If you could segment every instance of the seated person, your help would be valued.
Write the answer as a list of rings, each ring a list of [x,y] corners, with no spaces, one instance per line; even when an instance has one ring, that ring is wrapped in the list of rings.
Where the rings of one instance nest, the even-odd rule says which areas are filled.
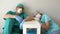
[[[7,12],[8,13],[4,16],[5,22],[4,29],[3,30],[3,34],[22,34],[22,30],[20,29],[19,28],[20,23],[24,20],[22,19],[24,19],[28,16],[24,13],[24,8],[23,4],[18,4],[16,8],[16,11],[14,12],[11,11]],[[19,19],[18,20],[18,18],[19,18]]]
[[[60,28],[59,27],[54,21],[51,17],[46,14],[39,13],[37,10],[34,15],[39,14],[38,17],[40,14],[40,23],[42,27],[42,29],[41,32],[42,30],[41,34],[60,34]]]

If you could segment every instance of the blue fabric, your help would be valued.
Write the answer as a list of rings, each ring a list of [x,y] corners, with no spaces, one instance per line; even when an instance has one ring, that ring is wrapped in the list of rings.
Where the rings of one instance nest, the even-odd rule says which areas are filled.
[[[15,19],[20,23],[24,20],[19,16],[15,16]]]
[[[20,29],[23,29],[23,25],[25,21],[24,19],[20,25]]]
[[[46,33],[46,34],[50,34],[54,31],[55,31],[59,29],[59,26],[55,23],[51,17],[45,14],[43,14],[41,19],[41,23],[44,24],[48,21],[50,21],[50,28]]]
[[[55,30],[57,31],[52,32],[52,34],[60,34],[60,30]]]

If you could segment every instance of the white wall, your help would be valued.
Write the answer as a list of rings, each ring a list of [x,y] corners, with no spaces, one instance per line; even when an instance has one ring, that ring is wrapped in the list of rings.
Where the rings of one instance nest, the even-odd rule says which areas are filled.
[[[14,11],[17,4],[19,3],[23,3],[25,7],[25,12],[28,14],[32,15],[32,13],[36,10],[37,10],[41,12],[46,13],[52,17],[55,21],[57,23],[60,25],[60,0],[0,0],[0,34],[1,34],[2,30],[3,25],[4,27],[4,22],[3,17],[6,12],[10,10],[13,10]]]

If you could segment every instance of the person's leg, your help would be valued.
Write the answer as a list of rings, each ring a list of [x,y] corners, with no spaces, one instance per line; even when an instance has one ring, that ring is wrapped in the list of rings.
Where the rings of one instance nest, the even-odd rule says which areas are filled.
[[[23,30],[20,29],[20,34],[23,34]]]
[[[23,34],[23,30],[18,31],[20,32],[13,32],[13,34]]]
[[[14,20],[13,30],[13,34],[23,34],[23,30],[19,28],[20,23],[16,20]]]
[[[13,24],[13,20],[9,18],[7,18],[5,22],[4,29],[3,30],[3,34],[12,34],[12,30]]]
[[[52,34],[60,34],[60,30],[55,30],[57,31],[52,32]]]

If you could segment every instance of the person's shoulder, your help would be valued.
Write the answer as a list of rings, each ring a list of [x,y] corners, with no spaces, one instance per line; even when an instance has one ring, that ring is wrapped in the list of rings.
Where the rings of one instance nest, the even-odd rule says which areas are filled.
[[[43,14],[43,17],[50,18],[52,18],[47,14]]]
[[[43,14],[43,16],[50,16],[47,14]]]
[[[20,13],[23,15],[28,15],[25,13]]]
[[[15,15],[16,13],[17,12],[9,11],[5,14],[10,14]]]

